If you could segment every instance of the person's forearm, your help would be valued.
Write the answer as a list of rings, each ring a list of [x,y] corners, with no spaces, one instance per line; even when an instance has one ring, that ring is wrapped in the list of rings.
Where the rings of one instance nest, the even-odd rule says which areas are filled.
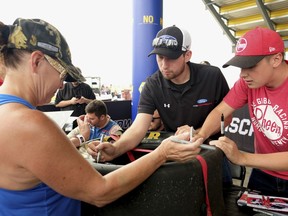
[[[258,154],[252,153],[242,152],[242,158],[240,162],[237,164],[241,165],[255,168],[268,170],[281,171],[288,171],[288,152],[281,152],[266,154]]]
[[[200,130],[197,134],[205,139],[209,138],[210,136],[215,134],[219,132],[220,130],[221,123],[222,119],[222,113],[224,117],[224,125],[225,127],[229,125],[231,123],[232,119],[232,114],[234,110],[234,109],[227,104],[223,101],[220,104],[212,110],[207,117]]]
[[[72,137],[74,138],[70,138],[70,140],[73,144],[75,147],[79,147],[80,146],[80,142],[78,138],[76,137]]]
[[[99,193],[99,189],[96,188],[95,190],[98,190],[97,195],[90,200],[94,205],[101,207],[117,199],[123,195],[127,193],[133,189],[145,180],[161,166],[167,160],[156,149],[152,153],[148,154],[125,166],[121,168],[107,174],[103,177],[106,179],[105,189],[104,187],[102,197]],[[106,188],[108,191],[104,192]]]
[[[76,137],[76,135],[78,135],[80,133],[79,128],[78,126],[75,128],[67,134],[67,137],[70,139],[74,137]]]
[[[54,105],[57,107],[65,107],[70,105],[74,105],[73,104],[71,100],[65,100],[61,101],[57,104]]]
[[[208,138],[212,135],[218,132],[219,132],[220,128],[221,118],[221,113],[215,110],[213,110],[207,117],[204,123],[200,129],[197,134],[202,137],[204,138],[204,140]]]
[[[135,128],[130,127],[121,135],[120,139],[113,144],[114,145],[116,149],[116,153],[115,157],[117,157],[125,153],[130,150],[134,149],[136,146],[140,144],[146,133],[145,131],[138,130]]]
[[[89,99],[85,98],[85,103],[87,104],[94,100],[95,99]]]

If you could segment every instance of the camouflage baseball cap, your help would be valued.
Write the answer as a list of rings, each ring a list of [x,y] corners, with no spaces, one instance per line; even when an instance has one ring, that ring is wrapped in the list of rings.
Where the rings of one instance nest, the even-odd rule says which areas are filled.
[[[65,81],[70,82],[81,81],[85,81],[85,79],[78,69],[72,63],[71,59],[71,55],[69,47],[65,39],[57,29],[53,26],[45,21],[38,19],[27,19],[17,18],[14,22],[12,26],[10,26],[10,35],[8,41],[7,48],[13,48],[27,50],[32,51],[39,50],[45,54],[51,57],[55,60],[66,70],[67,74]]]

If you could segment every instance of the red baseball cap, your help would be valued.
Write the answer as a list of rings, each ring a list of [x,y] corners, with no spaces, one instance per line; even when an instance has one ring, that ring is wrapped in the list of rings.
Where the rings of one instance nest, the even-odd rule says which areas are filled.
[[[240,38],[237,43],[236,47],[235,56],[226,63],[221,67],[225,68],[231,65],[241,68],[249,68],[254,66],[266,56],[284,52],[285,48],[284,43],[280,35],[275,31],[267,28],[257,27],[254,29],[249,31]]]

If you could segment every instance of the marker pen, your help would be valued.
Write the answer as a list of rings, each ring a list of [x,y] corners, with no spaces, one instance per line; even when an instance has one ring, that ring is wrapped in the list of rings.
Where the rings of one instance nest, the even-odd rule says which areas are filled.
[[[225,134],[225,130],[224,117],[223,112],[221,115],[221,121],[220,125],[221,131],[221,135],[224,136]]]
[[[99,150],[97,154],[97,157],[96,162],[98,163],[100,160],[101,155],[101,151]],[[101,134],[100,141],[100,143],[102,143],[104,139],[104,134]]]

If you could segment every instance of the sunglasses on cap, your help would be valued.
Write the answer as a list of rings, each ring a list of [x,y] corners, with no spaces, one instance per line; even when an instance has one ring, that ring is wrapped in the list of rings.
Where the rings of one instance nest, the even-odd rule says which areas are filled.
[[[175,50],[178,48],[178,41],[176,39],[172,38],[168,38],[158,37],[153,40],[152,45],[155,48],[167,48]]]
[[[174,38],[167,38],[160,37],[153,39],[152,46],[155,48],[166,48],[174,50],[178,50],[179,49],[178,45],[178,41]],[[187,51],[188,49],[186,47],[182,46],[182,51]]]

